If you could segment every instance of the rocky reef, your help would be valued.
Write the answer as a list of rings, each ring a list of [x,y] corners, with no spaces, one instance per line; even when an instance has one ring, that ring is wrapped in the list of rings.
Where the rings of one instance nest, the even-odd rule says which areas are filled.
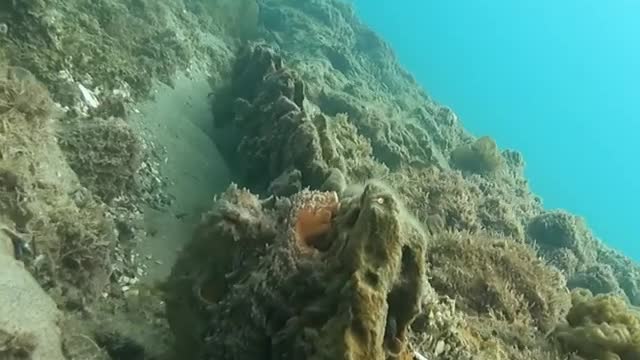
[[[0,318],[0,358],[39,359],[44,354],[72,359],[381,359],[478,359],[631,360],[639,357],[640,266],[603,244],[579,217],[565,212],[545,210],[541,200],[529,191],[522,156],[485,136],[477,138],[466,132],[452,109],[434,102],[397,61],[390,46],[358,19],[351,6],[337,0],[163,0],[57,1],[14,1],[0,11],[0,188],[0,251],[1,281],[16,291],[0,293],[0,314],[13,314],[12,323]],[[134,115],[160,83],[172,85],[178,72],[210,80],[209,113],[200,133],[216,144],[233,175],[233,182],[204,209],[178,211],[165,188],[175,181],[188,188],[197,175],[168,167],[162,141],[183,141],[149,136]],[[168,278],[159,285],[146,278],[139,243],[153,240],[153,231],[143,225],[154,211],[192,222],[171,246],[182,246]],[[40,329],[33,328],[33,314],[4,306],[16,294],[40,309]]]

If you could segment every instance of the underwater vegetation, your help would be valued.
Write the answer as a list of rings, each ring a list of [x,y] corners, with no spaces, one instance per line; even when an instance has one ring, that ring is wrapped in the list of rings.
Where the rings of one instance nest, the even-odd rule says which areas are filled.
[[[437,358],[476,359],[563,359],[562,353],[549,339],[548,335],[563,321],[570,307],[570,296],[563,277],[557,270],[549,267],[537,257],[532,248],[509,239],[485,233],[445,232],[432,238],[427,249],[427,273],[432,290],[430,295],[424,297],[423,311],[412,326],[414,340],[427,353],[433,353]]]
[[[0,206],[2,210],[1,226],[17,234],[30,246],[37,246],[39,252],[47,255],[31,268],[38,273],[40,281],[45,281],[46,287],[51,286],[50,282],[61,282],[82,287],[98,285],[107,281],[110,249],[114,247],[115,235],[113,224],[106,215],[105,210],[89,196],[81,201],[71,196],[73,187],[78,187],[78,183],[63,183],[47,175],[54,174],[71,173],[57,144],[50,120],[54,110],[53,105],[45,88],[25,69],[2,67],[3,76],[0,82],[0,102],[3,108],[0,156]],[[32,243],[32,238],[37,238],[37,243]]]
[[[480,174],[489,174],[499,169],[503,161],[500,153],[494,140],[487,136],[479,138],[470,144],[466,145],[462,145],[452,151],[451,156],[451,161],[454,166],[462,170]]]
[[[203,14],[200,18],[200,23],[207,27],[212,29],[216,33],[221,33],[239,39],[244,40],[254,38],[258,35],[260,8],[257,0],[213,0],[209,1],[187,0],[184,5],[191,11],[196,14]]]
[[[556,270],[549,267],[537,257],[533,249],[523,244],[516,243],[509,239],[494,238],[483,234],[455,233],[444,233],[436,238],[429,248],[427,259],[430,269],[430,283],[438,294],[446,295],[456,300],[457,306],[465,312],[494,317],[497,320],[505,320],[509,323],[519,323],[531,328],[535,328],[544,333],[553,329],[557,323],[563,319],[570,307],[570,298],[564,277]]]
[[[637,359],[639,354],[637,306],[640,302],[640,267],[600,242],[579,217],[560,211],[546,211],[528,187],[521,154],[501,148],[489,137],[474,138],[463,129],[453,110],[434,102],[396,61],[391,48],[359,19],[349,6],[338,0],[214,0],[127,0],[62,2],[52,1],[13,1],[0,15],[7,32],[0,35],[0,48],[8,63],[0,68],[0,258],[12,265],[12,281],[26,277],[34,282],[19,281],[47,312],[38,323],[62,335],[45,337],[69,359],[161,358],[169,348],[183,358],[235,360],[293,359],[412,360],[419,354],[428,359],[582,360]],[[162,201],[161,169],[151,159],[170,157],[129,116],[158,80],[170,85],[177,70],[210,82],[211,135],[235,173],[234,182],[204,210],[177,211]],[[161,287],[144,282],[142,262],[132,247],[146,235],[138,227],[149,208],[177,219],[193,218],[194,233],[174,234],[182,248],[167,280]],[[0,356],[33,357],[47,345],[33,328],[0,329]],[[22,326],[33,313],[1,308],[17,315]],[[0,303],[11,298],[0,291]]]
[[[573,351],[587,359],[616,359],[625,360],[636,359],[640,354],[640,315],[637,310],[629,307],[621,297],[602,294],[594,296],[587,290],[581,289],[572,291],[572,306],[567,316],[568,324],[558,327],[556,335],[568,350]]]
[[[636,306],[640,303],[640,291],[639,284],[640,274],[637,268],[632,266],[630,260],[607,248],[604,244],[594,237],[583,219],[563,211],[546,211],[532,218],[527,227],[527,239],[539,249],[539,253],[555,266],[563,271],[570,288],[585,288],[596,294],[616,294],[628,299],[630,303]]]
[[[57,145],[52,126],[52,117],[56,110],[46,90],[26,69],[1,66],[0,71],[0,240],[10,239],[12,249],[2,254],[2,287],[7,290],[0,295],[1,316],[11,326],[0,330],[0,354],[9,358],[41,358],[62,359],[58,326],[61,318],[55,303],[43,290],[66,295],[60,306],[78,306],[85,298],[96,298],[108,281],[110,257],[115,245],[115,226],[107,216],[105,208],[88,196],[81,201],[73,197],[74,189],[80,188]],[[30,304],[35,308],[18,309],[20,304]]]
[[[66,124],[70,129],[61,133],[58,141],[67,158],[69,164],[85,186],[105,202],[109,203],[115,198],[135,191],[137,173],[142,164],[142,144],[138,136],[126,122],[119,118],[110,118],[106,119],[96,119],[90,123],[83,122],[70,124]]]

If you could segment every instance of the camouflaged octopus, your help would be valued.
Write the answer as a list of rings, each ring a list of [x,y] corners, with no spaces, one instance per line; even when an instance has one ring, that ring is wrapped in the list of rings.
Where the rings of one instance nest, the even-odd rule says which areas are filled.
[[[408,328],[419,311],[425,285],[425,258],[426,238],[420,225],[406,211],[392,190],[380,183],[370,182],[361,187],[349,190],[339,199],[336,193],[304,190],[289,198],[274,198],[263,201],[243,190],[231,189],[223,196],[203,224],[205,236],[194,239],[194,243],[213,243],[222,241],[226,246],[208,246],[224,252],[203,256],[204,246],[199,246],[198,256],[189,255],[188,248],[174,270],[173,278],[192,284],[193,293],[174,294],[174,302],[168,301],[169,319],[193,319],[191,348],[199,359],[263,360],[290,359],[332,360],[339,359],[383,360],[412,358],[407,339]],[[205,301],[194,295],[205,293],[196,284],[220,284],[216,286],[217,295]],[[188,274],[208,273],[209,280],[202,282],[190,281]],[[172,326],[178,338],[186,336],[184,321],[181,327]],[[232,259],[226,268],[214,264],[215,259]],[[185,291],[190,286],[170,287],[168,291]]]

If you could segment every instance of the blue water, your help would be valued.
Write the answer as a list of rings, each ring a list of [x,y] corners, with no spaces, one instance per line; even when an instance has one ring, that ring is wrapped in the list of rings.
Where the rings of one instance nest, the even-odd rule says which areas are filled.
[[[435,100],[453,108],[467,129],[477,135],[491,135],[500,146],[522,151],[527,164],[526,169],[533,191],[542,197],[546,208],[563,208],[584,217],[597,235],[608,244],[640,261],[640,147],[640,20],[640,2],[628,0],[537,0],[533,1],[493,0],[484,1],[458,0],[435,1],[421,0],[354,0],[360,17],[391,43],[401,61]]]

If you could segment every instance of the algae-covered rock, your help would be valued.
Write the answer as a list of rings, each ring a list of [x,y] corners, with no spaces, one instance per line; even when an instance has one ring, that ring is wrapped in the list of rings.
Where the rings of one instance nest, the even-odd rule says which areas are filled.
[[[594,296],[587,290],[580,289],[572,291],[572,306],[567,316],[567,324],[559,327],[555,334],[568,352],[575,352],[584,358],[590,360],[632,360],[640,358],[640,313],[635,309],[630,307],[623,298],[612,295],[598,295]]]
[[[113,254],[117,237],[114,223],[107,213],[104,207],[92,201],[83,206],[79,206],[72,202],[59,201],[52,204],[48,212],[48,223],[41,228],[34,226],[36,232],[41,233],[40,238],[48,242],[46,249],[47,257],[38,264],[40,278],[67,285],[71,285],[85,291],[92,297],[99,295],[109,283],[112,270]]]
[[[263,45],[256,45],[245,50],[236,65],[232,94],[237,97],[235,101],[235,127],[242,135],[237,146],[237,161],[241,163],[245,181],[254,188],[265,189],[269,182],[291,168],[298,169],[302,174],[302,184],[319,186],[328,174],[328,168],[322,157],[321,145],[318,133],[312,121],[303,111],[304,87],[302,82],[295,73],[284,67],[280,56],[271,49]]]
[[[596,263],[588,265],[586,263],[583,268],[575,272],[568,280],[568,284],[569,288],[574,289],[578,288],[589,289],[594,295],[603,294],[607,294],[618,295],[624,297],[625,293],[620,287],[612,267],[610,265],[602,263]]]
[[[359,19],[356,13],[346,1],[295,1],[263,0],[261,4],[261,19],[266,30],[262,34],[267,41],[280,49],[292,59],[290,66],[301,75],[307,85],[309,100],[318,105],[322,112],[331,117],[345,113],[349,118],[349,122],[370,142],[375,158],[387,167],[394,170],[404,166],[447,165],[444,154],[448,154],[451,146],[468,137],[457,123],[455,115],[451,110],[432,101],[409,73],[399,65],[392,48],[377,34]]]
[[[456,308],[463,313],[467,328],[467,334],[461,334],[463,343],[471,344],[476,353],[487,350],[490,342],[496,353],[511,354],[502,358],[527,358],[524,354],[542,351],[554,352],[551,344],[546,343],[545,335],[562,322],[570,306],[570,299],[563,276],[557,271],[538,259],[533,249],[509,239],[494,237],[486,234],[456,233],[444,233],[435,237],[427,253],[430,283],[439,295],[445,295],[456,301]]]
[[[410,210],[434,232],[449,231],[463,231],[476,232],[482,229],[513,239],[518,242],[525,242],[525,233],[522,218],[536,212],[535,206],[531,202],[518,198],[515,194],[502,191],[498,186],[491,186],[481,178],[476,182],[471,182],[457,171],[428,167],[423,169],[405,168],[389,175],[387,179],[396,186]]]
[[[321,188],[342,191],[349,181],[362,181],[384,172],[384,166],[373,161],[371,146],[343,116],[330,118],[316,111],[306,99],[306,86],[297,73],[285,64],[279,52],[259,42],[246,47],[239,56],[235,65],[231,85],[215,98],[214,105],[218,125],[226,128],[232,141],[227,155],[229,162],[235,164],[244,184],[260,194],[270,190],[279,191],[282,180],[287,179],[290,174],[299,174],[300,186],[317,189]],[[275,181],[277,186],[268,187]]]
[[[199,56],[208,57],[198,32],[198,21],[203,15],[186,11],[183,2],[136,1],[89,1],[67,2],[36,0],[32,1],[10,1],[0,11],[0,15],[9,29],[8,33],[0,37],[0,46],[10,62],[26,67],[50,88],[56,101],[71,106],[76,97],[68,95],[68,79],[82,81],[85,87],[99,87],[107,92],[117,89],[130,91],[134,97],[142,98],[148,95],[155,79],[169,83],[175,71],[193,63],[192,59]]]
[[[545,251],[565,248],[570,250],[583,262],[592,262],[596,256],[596,244],[583,219],[562,211],[548,211],[532,219],[529,224],[527,230],[531,240],[532,240]]]
[[[23,245],[22,254],[29,270],[35,274],[39,282],[48,289],[58,286],[76,287],[93,296],[100,292],[108,282],[110,259],[110,254],[115,244],[115,227],[105,208],[95,201],[91,194],[87,194],[66,162],[63,154],[58,145],[52,129],[56,112],[47,90],[25,69],[10,67],[0,67],[0,178],[0,218],[3,228],[15,235]]]
[[[250,38],[257,36],[259,22],[260,10],[257,0],[213,0],[209,1],[191,0],[185,0],[185,6],[193,12],[200,15],[200,19],[203,24],[223,34],[244,40]]]
[[[636,263],[609,248],[595,237],[582,218],[570,214],[563,211],[547,211],[531,219],[527,226],[527,239],[537,245],[540,254],[564,272],[570,288],[588,288],[593,294],[610,293],[626,296],[634,306],[640,304],[640,271]]]
[[[61,360],[65,359],[62,353],[59,324],[61,315],[52,299],[41,289],[39,284],[25,268],[23,264],[14,258],[13,248],[0,246],[0,319],[0,358],[10,360]],[[4,232],[0,230],[0,244],[7,244],[10,240]]]
[[[146,96],[154,79],[170,83],[175,69],[197,69],[201,59],[212,59],[211,83],[231,83],[225,94],[215,94],[216,120],[231,126],[230,132],[214,131],[232,145],[227,159],[240,169],[241,181],[256,194],[233,186],[216,200],[177,262],[167,285],[166,312],[177,339],[179,358],[220,359],[410,359],[409,351],[418,350],[429,359],[563,360],[550,333],[568,311],[568,296],[561,277],[522,243],[526,235],[546,259],[569,275],[569,286],[588,286],[596,292],[623,292],[636,304],[640,298],[638,266],[600,247],[569,217],[542,213],[539,199],[534,198],[523,175],[524,160],[517,152],[501,152],[488,136],[475,140],[465,132],[453,111],[432,101],[395,59],[393,51],[340,0],[197,0],[49,1],[13,1],[0,15],[10,30],[0,40],[10,60],[27,67],[50,85],[57,101],[73,107],[81,83],[103,103],[87,119],[66,121],[57,134],[66,151],[63,158],[48,123],[52,104],[45,89],[20,68],[0,73],[0,220],[17,239],[0,243],[10,253],[22,253],[40,281],[52,290],[64,283],[66,301],[84,315],[92,313],[84,300],[114,293],[102,289],[107,282],[116,235],[113,222],[92,191],[106,202],[132,191],[140,162],[139,144],[124,120],[114,118],[109,99],[118,97],[117,116],[126,116],[125,98]],[[138,337],[120,335],[135,332],[147,323],[145,316],[128,316],[137,323],[116,336],[71,336],[97,353],[105,349],[114,357],[141,356]],[[0,358],[11,345],[12,355],[34,351],[36,343],[22,333],[0,333]],[[586,330],[574,331],[571,322],[556,333],[569,351],[590,342]],[[224,71],[235,45],[259,32],[269,44],[250,44],[239,56],[230,80]],[[635,358],[627,342],[613,341],[623,353],[590,349],[580,352],[585,357]],[[613,327],[619,336],[634,324],[611,318],[596,331]],[[125,318],[136,310],[130,297],[125,306],[113,305],[114,319]],[[427,252],[420,220],[437,239]],[[400,195],[379,184],[367,180],[378,177],[398,188]],[[611,343],[612,337],[597,335],[593,344]],[[136,302],[161,303],[142,296]],[[608,313],[611,306],[591,309]],[[91,358],[79,352],[78,360]]]
[[[96,118],[68,124],[59,134],[59,144],[64,151],[70,166],[78,175],[82,184],[107,203],[120,196],[135,192],[137,172],[142,164],[142,146],[140,138],[124,120],[118,118],[100,119]]]
[[[503,160],[501,155],[494,140],[487,136],[484,136],[467,145],[462,145],[455,149],[451,154],[451,162],[453,166],[461,170],[481,174],[490,174],[494,172],[503,165]]]
[[[323,157],[331,169],[331,175],[324,181],[333,185],[332,190],[343,189],[343,181],[348,184],[361,183],[373,178],[381,178],[390,171],[374,158],[372,146],[368,139],[364,137],[345,114],[339,114],[334,117],[329,117],[320,113],[314,117],[314,123],[318,130],[323,151]],[[340,179],[341,175],[345,180]]]
[[[616,279],[619,286],[633,305],[640,306],[640,267],[638,267],[637,263],[626,256],[614,250],[607,247],[600,241],[597,251],[598,251],[597,262],[605,264],[611,267],[612,272]]]
[[[203,346],[200,359],[261,359],[268,355],[273,359],[297,358],[318,359],[388,359],[408,356],[408,333],[410,324],[419,312],[426,280],[424,258],[426,238],[419,224],[406,212],[395,194],[382,184],[368,183],[361,191],[338,200],[337,193],[303,191],[288,199],[261,202],[248,192],[232,188],[219,200],[176,266],[169,283],[168,313],[176,336],[192,346]],[[181,331],[190,325],[195,330],[186,335]]]

